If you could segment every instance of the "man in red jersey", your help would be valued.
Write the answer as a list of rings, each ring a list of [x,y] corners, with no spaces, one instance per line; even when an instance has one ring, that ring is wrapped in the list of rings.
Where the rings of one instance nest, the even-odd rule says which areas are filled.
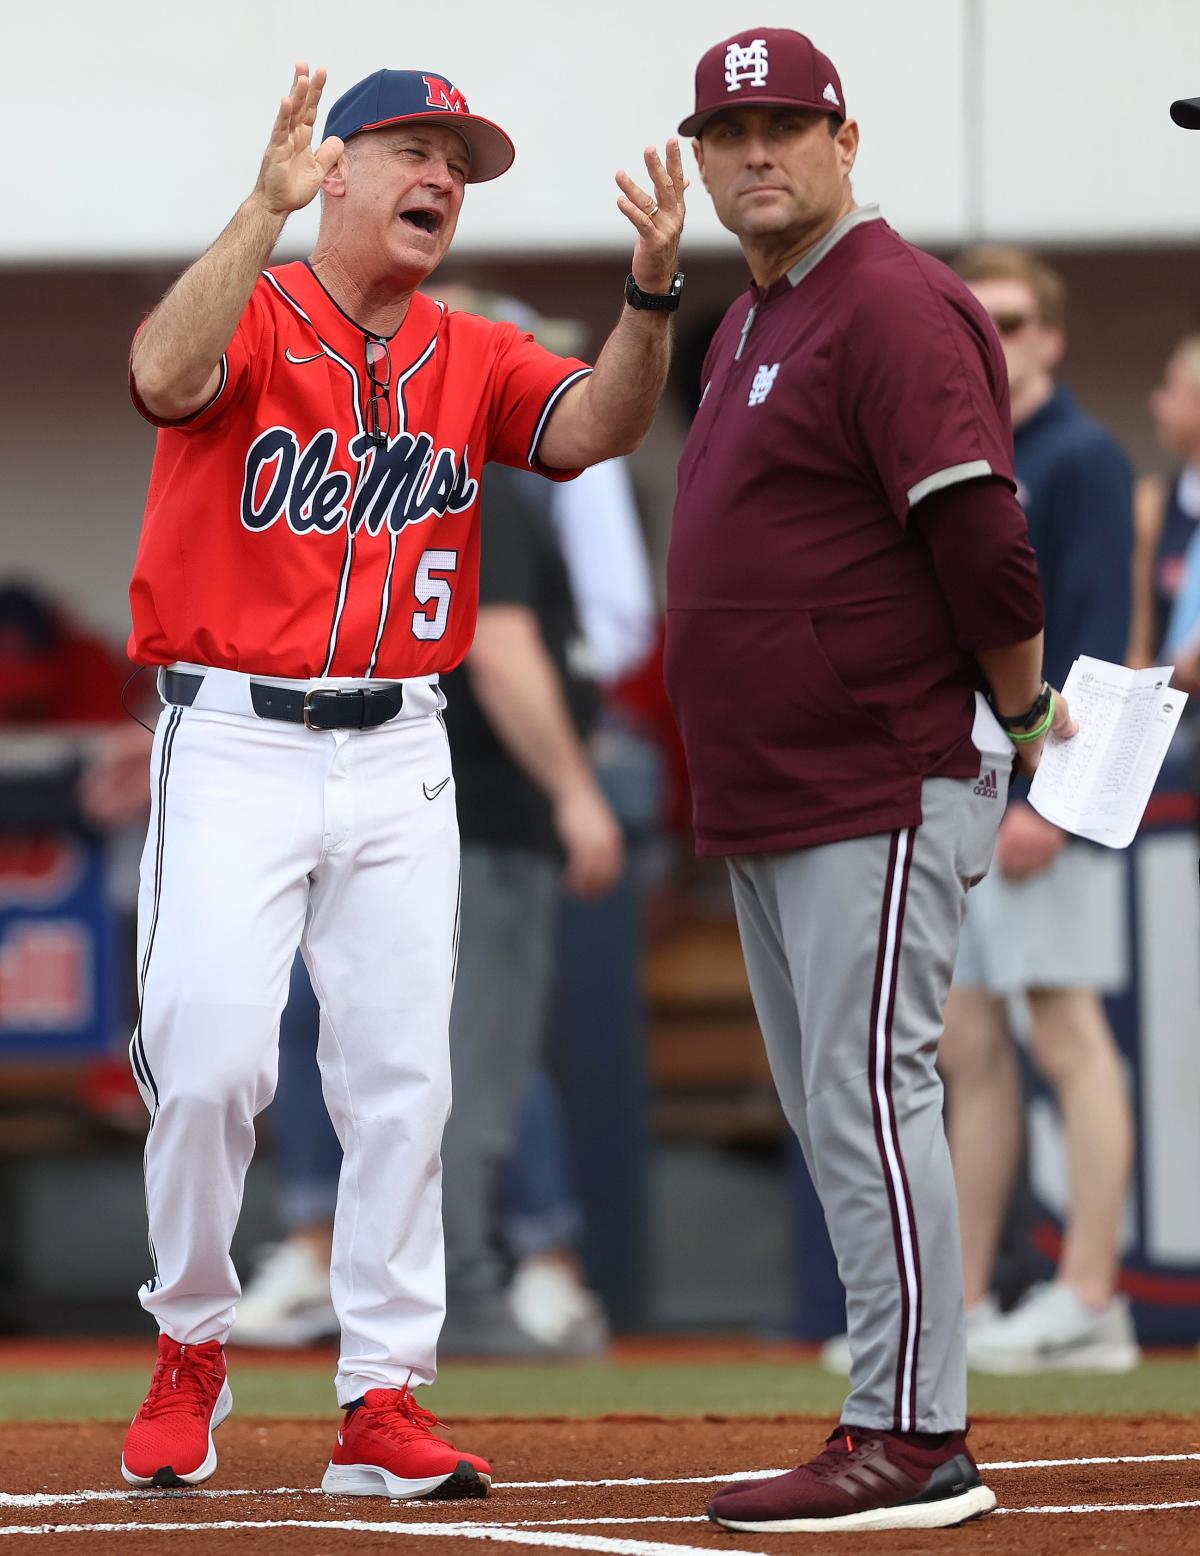
[[[859,138],[833,64],[799,33],[766,28],[739,33],[705,53],[696,72],[696,111],[682,123],[721,222],[739,237],[754,283],[719,326],[703,368],[703,397],[681,461],[668,574],[667,680],[689,759],[699,852],[727,857],[752,991],[780,1096],[822,1201],[847,1294],[853,1389],[824,1453],[790,1474],[718,1492],[709,1515],[727,1528],[776,1531],[944,1526],[983,1514],[996,1505],[967,1448],[962,1283],[955,1198],[935,1061],[966,891],[988,868],[1015,747],[1032,770],[1048,731],[1070,732],[1068,711],[1041,679],[1041,601],[1023,514],[1015,501],[1005,361],[987,315],[950,270],[903,242],[872,207],[858,208],[849,185]]]
[[[440,74],[379,70],[333,105],[320,146],[311,141],[325,74],[301,64],[281,105],[255,188],[213,246],[181,276],[136,335],[130,362],[135,405],[160,430],[132,589],[132,658],[157,667],[164,706],[152,757],[154,802],[143,865],[139,923],[141,1011],[130,1056],[151,1120],[145,1159],[152,1271],[139,1296],[160,1326],[158,1365],[121,1457],[133,1485],[197,1484],[216,1469],[212,1432],[232,1406],[222,1348],[240,1291],[229,1253],[258,1114],[274,1091],[278,1024],[296,944],[301,944],[322,1009],[319,1055],[325,1095],[344,1153],[330,1280],[343,1335],[336,1393],[346,1415],[322,1485],[337,1494],[458,1497],[486,1495],[490,1465],[445,1443],[409,1388],[432,1382],[444,1305],[439,1146],[450,1099],[447,1029],[458,922],[458,831],[438,676],[460,662],[471,640],[477,606],[479,473],[489,459],[561,479],[637,445],[649,425],[666,373],[685,185],[677,142],[645,154],[653,195],[619,172],[619,206],[637,232],[626,306],[595,367],[551,355],[515,327],[449,311],[416,291],[447,253],[468,184],[498,177],[513,162],[512,142]],[[287,217],[322,194],[317,244],[309,260],[264,270]]]

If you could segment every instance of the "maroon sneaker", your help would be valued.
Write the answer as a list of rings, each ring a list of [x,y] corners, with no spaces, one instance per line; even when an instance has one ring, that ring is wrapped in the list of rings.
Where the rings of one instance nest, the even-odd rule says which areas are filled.
[[[924,1529],[956,1525],[989,1513],[996,1505],[995,1495],[982,1481],[963,1432],[936,1434],[896,1434],[842,1425],[831,1435],[823,1452],[812,1461],[779,1477],[728,1486],[715,1495],[707,1507],[710,1520],[725,1528],[749,1532],[809,1532],[851,1530]]]
[[[127,1431],[121,1462],[123,1478],[134,1486],[175,1487],[200,1484],[214,1473],[218,1460],[211,1432],[228,1416],[233,1405],[222,1348],[216,1340],[199,1345],[181,1345],[163,1333],[158,1340],[158,1357],[148,1394]]]
[[[430,1497],[445,1500],[485,1497],[491,1484],[492,1468],[485,1459],[456,1449],[433,1430],[441,1424],[431,1412],[418,1405],[407,1387],[395,1389],[375,1388],[349,1406],[321,1485],[323,1492],[340,1495],[369,1495],[396,1498]]]

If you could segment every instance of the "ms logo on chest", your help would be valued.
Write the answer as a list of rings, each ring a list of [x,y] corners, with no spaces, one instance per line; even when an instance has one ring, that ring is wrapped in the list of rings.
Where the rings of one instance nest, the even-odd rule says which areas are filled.
[[[763,403],[771,392],[780,366],[779,362],[769,366],[764,364],[759,366],[755,374],[749,393],[747,403],[749,407],[754,407]]]

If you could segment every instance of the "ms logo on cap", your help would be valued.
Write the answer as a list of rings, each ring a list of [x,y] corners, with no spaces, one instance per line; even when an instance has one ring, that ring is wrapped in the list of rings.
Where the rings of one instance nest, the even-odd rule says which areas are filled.
[[[427,89],[426,101],[429,107],[460,113],[469,113],[467,102],[462,93],[443,79],[435,76],[425,75],[422,78]]]
[[[739,91],[743,82],[758,88],[765,84],[768,70],[768,51],[766,39],[759,38],[744,47],[735,42],[731,42],[725,55],[725,78],[730,91]]]

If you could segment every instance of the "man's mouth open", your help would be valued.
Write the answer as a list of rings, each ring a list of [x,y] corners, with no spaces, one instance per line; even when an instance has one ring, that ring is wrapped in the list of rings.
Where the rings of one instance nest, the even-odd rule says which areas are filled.
[[[400,212],[401,219],[407,224],[429,235],[437,236],[445,220],[443,214],[431,208],[413,208]]]

